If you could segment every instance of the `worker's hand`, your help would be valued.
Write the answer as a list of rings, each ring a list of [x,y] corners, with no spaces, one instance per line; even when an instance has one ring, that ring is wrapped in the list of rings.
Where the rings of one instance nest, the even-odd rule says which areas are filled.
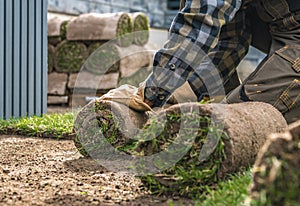
[[[151,103],[146,100],[144,102],[144,92],[145,86],[144,82],[140,84],[139,88],[137,88],[131,85],[126,84],[119,87],[115,89],[110,90],[108,93],[100,97],[100,100],[108,100],[124,104],[128,106],[132,109],[141,112],[148,111],[152,110],[150,106],[151,106]]]

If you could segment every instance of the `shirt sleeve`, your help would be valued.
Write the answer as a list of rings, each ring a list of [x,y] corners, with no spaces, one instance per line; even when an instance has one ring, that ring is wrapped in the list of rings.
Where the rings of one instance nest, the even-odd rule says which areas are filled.
[[[217,44],[222,26],[230,22],[241,5],[241,0],[187,0],[183,9],[178,12],[171,25],[170,30],[169,37],[163,48],[156,52],[154,57],[153,70],[146,81],[145,94],[145,98],[149,100],[153,103],[153,106],[162,106],[173,92],[185,82],[198,65],[199,66],[205,57]]]
[[[191,75],[188,79],[189,84],[199,100],[206,96],[213,99],[216,98],[220,99],[226,95],[232,88],[228,87],[229,81],[236,81],[234,76],[236,73],[236,68],[247,53],[251,42],[251,37],[250,24],[249,19],[246,18],[246,10],[240,9],[236,14],[234,18],[227,24],[222,27],[221,32],[219,36],[219,40],[216,46],[209,52],[207,56],[196,69]]]

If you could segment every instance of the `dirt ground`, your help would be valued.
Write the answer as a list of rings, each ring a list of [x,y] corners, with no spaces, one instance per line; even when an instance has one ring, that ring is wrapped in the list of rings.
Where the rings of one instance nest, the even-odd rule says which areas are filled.
[[[110,172],[96,163],[91,159],[82,157],[77,151],[72,141],[68,140],[60,140],[31,138],[20,136],[12,136],[2,135],[0,138],[0,205],[66,205],[78,206],[91,205],[169,205],[168,202],[169,197],[158,197],[151,195],[148,190],[144,188],[140,180],[129,175]],[[173,197],[174,205],[192,205],[192,200]]]

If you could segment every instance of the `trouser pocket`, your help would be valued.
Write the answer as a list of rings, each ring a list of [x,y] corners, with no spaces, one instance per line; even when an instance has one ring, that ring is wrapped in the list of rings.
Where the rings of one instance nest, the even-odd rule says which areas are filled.
[[[264,60],[252,74],[245,80],[243,84],[230,94],[226,98],[227,103],[231,103],[247,101],[259,101],[271,104],[279,110],[283,114],[295,108],[300,106],[300,45],[290,45],[282,48],[273,53],[271,56]]]
[[[279,109],[282,113],[286,113],[287,111],[291,110],[300,105],[300,82],[298,79],[294,79],[284,91],[276,101],[273,106]]]

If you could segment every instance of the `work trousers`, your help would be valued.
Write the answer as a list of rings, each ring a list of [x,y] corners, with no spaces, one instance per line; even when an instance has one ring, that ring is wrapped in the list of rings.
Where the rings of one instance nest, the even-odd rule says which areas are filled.
[[[252,35],[252,45],[257,48],[267,53],[266,58],[261,62],[253,73],[240,85],[229,93],[224,100],[225,103],[234,103],[250,101],[259,101],[269,103],[278,109],[284,116],[288,123],[292,123],[300,118],[300,12],[295,11],[291,12],[286,0],[258,0],[246,7],[246,16],[249,20],[249,24]]]

